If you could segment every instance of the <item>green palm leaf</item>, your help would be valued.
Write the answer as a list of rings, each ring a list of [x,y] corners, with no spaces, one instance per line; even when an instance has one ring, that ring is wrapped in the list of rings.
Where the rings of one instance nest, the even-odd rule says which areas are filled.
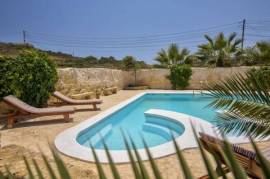
[[[103,138],[102,137],[102,141],[104,148],[104,149],[106,153],[109,163],[113,176],[115,179],[119,179],[121,178],[119,173],[113,160],[110,153],[108,148]]]
[[[146,150],[147,155],[150,162],[151,166],[152,169],[156,179],[162,179],[162,176],[154,160],[147,144],[144,138],[142,137],[143,142],[145,150]]]
[[[30,179],[34,179],[35,178],[30,166],[30,165],[25,156],[23,156],[23,159],[25,163],[28,173]]]
[[[129,158],[133,171],[134,175],[136,179],[140,179],[142,178],[140,170],[138,168],[135,160],[130,146],[126,137],[126,136],[122,130],[121,130],[123,138],[124,138],[124,142],[126,149],[128,153]]]
[[[135,144],[132,139],[130,135],[129,134],[129,138],[133,149],[135,153],[135,155],[137,159],[141,173],[143,179],[150,179],[148,172],[145,167],[141,158],[138,152]]]
[[[182,152],[179,147],[177,143],[176,144],[175,136],[174,138],[173,134],[171,134],[173,140],[175,151],[176,149],[176,154],[180,165],[183,171],[184,175],[186,179],[191,179],[193,178],[192,173],[182,153]]]
[[[100,179],[106,179],[107,178],[103,169],[102,168],[101,164],[97,155],[94,148],[93,148],[92,144],[90,144],[91,150],[94,157],[95,163],[97,168],[98,174]]]
[[[246,73],[245,75],[238,74],[231,78],[217,83],[212,84],[208,86],[210,93],[209,95],[215,99],[207,107],[212,107],[216,109],[220,109],[225,111],[222,113],[218,114],[217,119],[218,125],[217,125],[220,130],[226,133],[232,132],[241,135],[241,134],[246,135],[249,133],[254,137],[267,137],[270,133],[270,96],[268,90],[268,82],[263,81],[258,79],[250,73]]]
[[[264,156],[263,156],[261,152],[258,148],[254,142],[252,138],[250,138],[250,140],[254,149],[256,153],[257,158],[261,166],[262,170],[262,172],[265,178],[270,178],[270,165],[269,161],[266,160]]]
[[[203,148],[203,146],[200,140],[199,140],[196,132],[193,125],[192,126],[192,130],[198,145],[200,152],[201,155],[206,168],[210,179],[217,179],[218,177],[217,178],[217,173],[213,170],[213,166],[211,164],[209,159],[206,154],[206,153]]]
[[[32,159],[32,161],[36,170],[37,174],[39,178],[40,179],[44,179],[44,177],[40,168],[38,164],[35,159]]]

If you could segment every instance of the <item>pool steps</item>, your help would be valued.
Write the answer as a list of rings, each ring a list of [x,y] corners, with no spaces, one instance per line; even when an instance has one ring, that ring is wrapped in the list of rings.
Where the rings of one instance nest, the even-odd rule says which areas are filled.
[[[172,139],[171,135],[171,131],[167,128],[160,125],[153,124],[149,123],[145,123],[143,126],[143,130],[147,132],[156,134],[164,138],[168,141]],[[172,131],[172,135],[176,136],[180,135],[174,131]]]

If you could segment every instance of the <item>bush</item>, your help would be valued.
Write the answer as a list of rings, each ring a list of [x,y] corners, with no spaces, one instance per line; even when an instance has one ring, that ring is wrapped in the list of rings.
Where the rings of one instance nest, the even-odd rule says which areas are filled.
[[[0,84],[0,100],[5,96],[12,94],[16,96],[25,102],[29,104],[34,106],[39,107],[43,106],[47,101],[50,95],[54,90],[54,86],[57,81],[57,74],[56,67],[52,61],[48,58],[47,54],[35,51],[26,51],[21,54],[15,58],[5,57],[0,57],[0,77],[1,75]]]
[[[182,89],[186,88],[189,84],[189,80],[192,74],[192,70],[190,66],[188,65],[177,65],[170,68],[170,75],[168,77],[171,82],[173,90],[174,89]]]
[[[263,82],[263,84],[267,85],[268,89],[270,89],[270,67],[263,67],[256,69],[257,68],[253,68],[246,73],[248,73],[252,75],[253,76],[255,76],[258,81]],[[248,78],[247,80],[249,80]]]

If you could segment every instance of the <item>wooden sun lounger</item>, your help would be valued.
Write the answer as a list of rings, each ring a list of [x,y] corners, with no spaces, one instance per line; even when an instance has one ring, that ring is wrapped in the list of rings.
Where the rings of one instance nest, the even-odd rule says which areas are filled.
[[[103,101],[99,99],[79,100],[78,100],[70,98],[57,91],[56,90],[53,94],[53,96],[57,98],[59,101],[60,102],[65,104],[74,105],[93,105],[93,109],[95,110],[99,110],[99,108],[97,108],[97,104],[101,104],[102,102]]]
[[[246,172],[249,177],[254,178],[263,178],[260,165],[256,159],[256,153],[252,151],[248,150],[245,149],[239,146],[232,144],[232,148],[234,152],[235,156],[237,160],[242,166]],[[209,135],[202,133],[198,133],[200,134],[200,138],[199,138],[203,145],[203,146],[209,153],[214,154],[219,157],[221,161],[225,166],[222,170],[226,173],[230,172],[229,168],[227,167],[221,151],[224,144],[224,141]],[[262,150],[263,155],[265,156],[267,160],[270,160],[270,147],[269,147],[264,150]],[[199,178],[201,179],[205,179],[209,178],[208,174],[203,176]],[[217,173],[219,173],[218,170]]]
[[[44,116],[57,115],[63,115],[66,122],[68,122],[70,121],[69,114],[73,114],[75,111],[75,109],[71,107],[59,107],[41,108],[37,108],[29,105],[12,95],[10,95],[3,98],[4,102],[13,107],[18,111],[14,113],[9,115],[8,116],[7,127],[10,128],[12,128],[14,123],[15,123],[15,116],[26,115]]]

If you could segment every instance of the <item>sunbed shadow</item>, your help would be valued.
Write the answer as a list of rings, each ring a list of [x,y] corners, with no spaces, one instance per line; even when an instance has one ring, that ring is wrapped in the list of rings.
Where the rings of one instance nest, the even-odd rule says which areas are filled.
[[[84,108],[75,108],[75,111],[78,112],[84,112],[95,111],[99,111],[102,109],[98,109]]]
[[[62,118],[48,120],[34,121],[27,121],[30,119],[28,118],[29,119],[20,120],[20,122],[16,123],[15,124],[13,128],[17,128],[30,127],[34,126],[51,125],[58,124],[62,123],[60,124],[66,123],[64,119]],[[5,124],[4,127],[1,128],[1,130],[6,130],[8,129]],[[4,123],[4,121],[1,121],[0,123]],[[72,122],[72,117],[71,120]],[[25,122],[26,121],[28,122]]]

